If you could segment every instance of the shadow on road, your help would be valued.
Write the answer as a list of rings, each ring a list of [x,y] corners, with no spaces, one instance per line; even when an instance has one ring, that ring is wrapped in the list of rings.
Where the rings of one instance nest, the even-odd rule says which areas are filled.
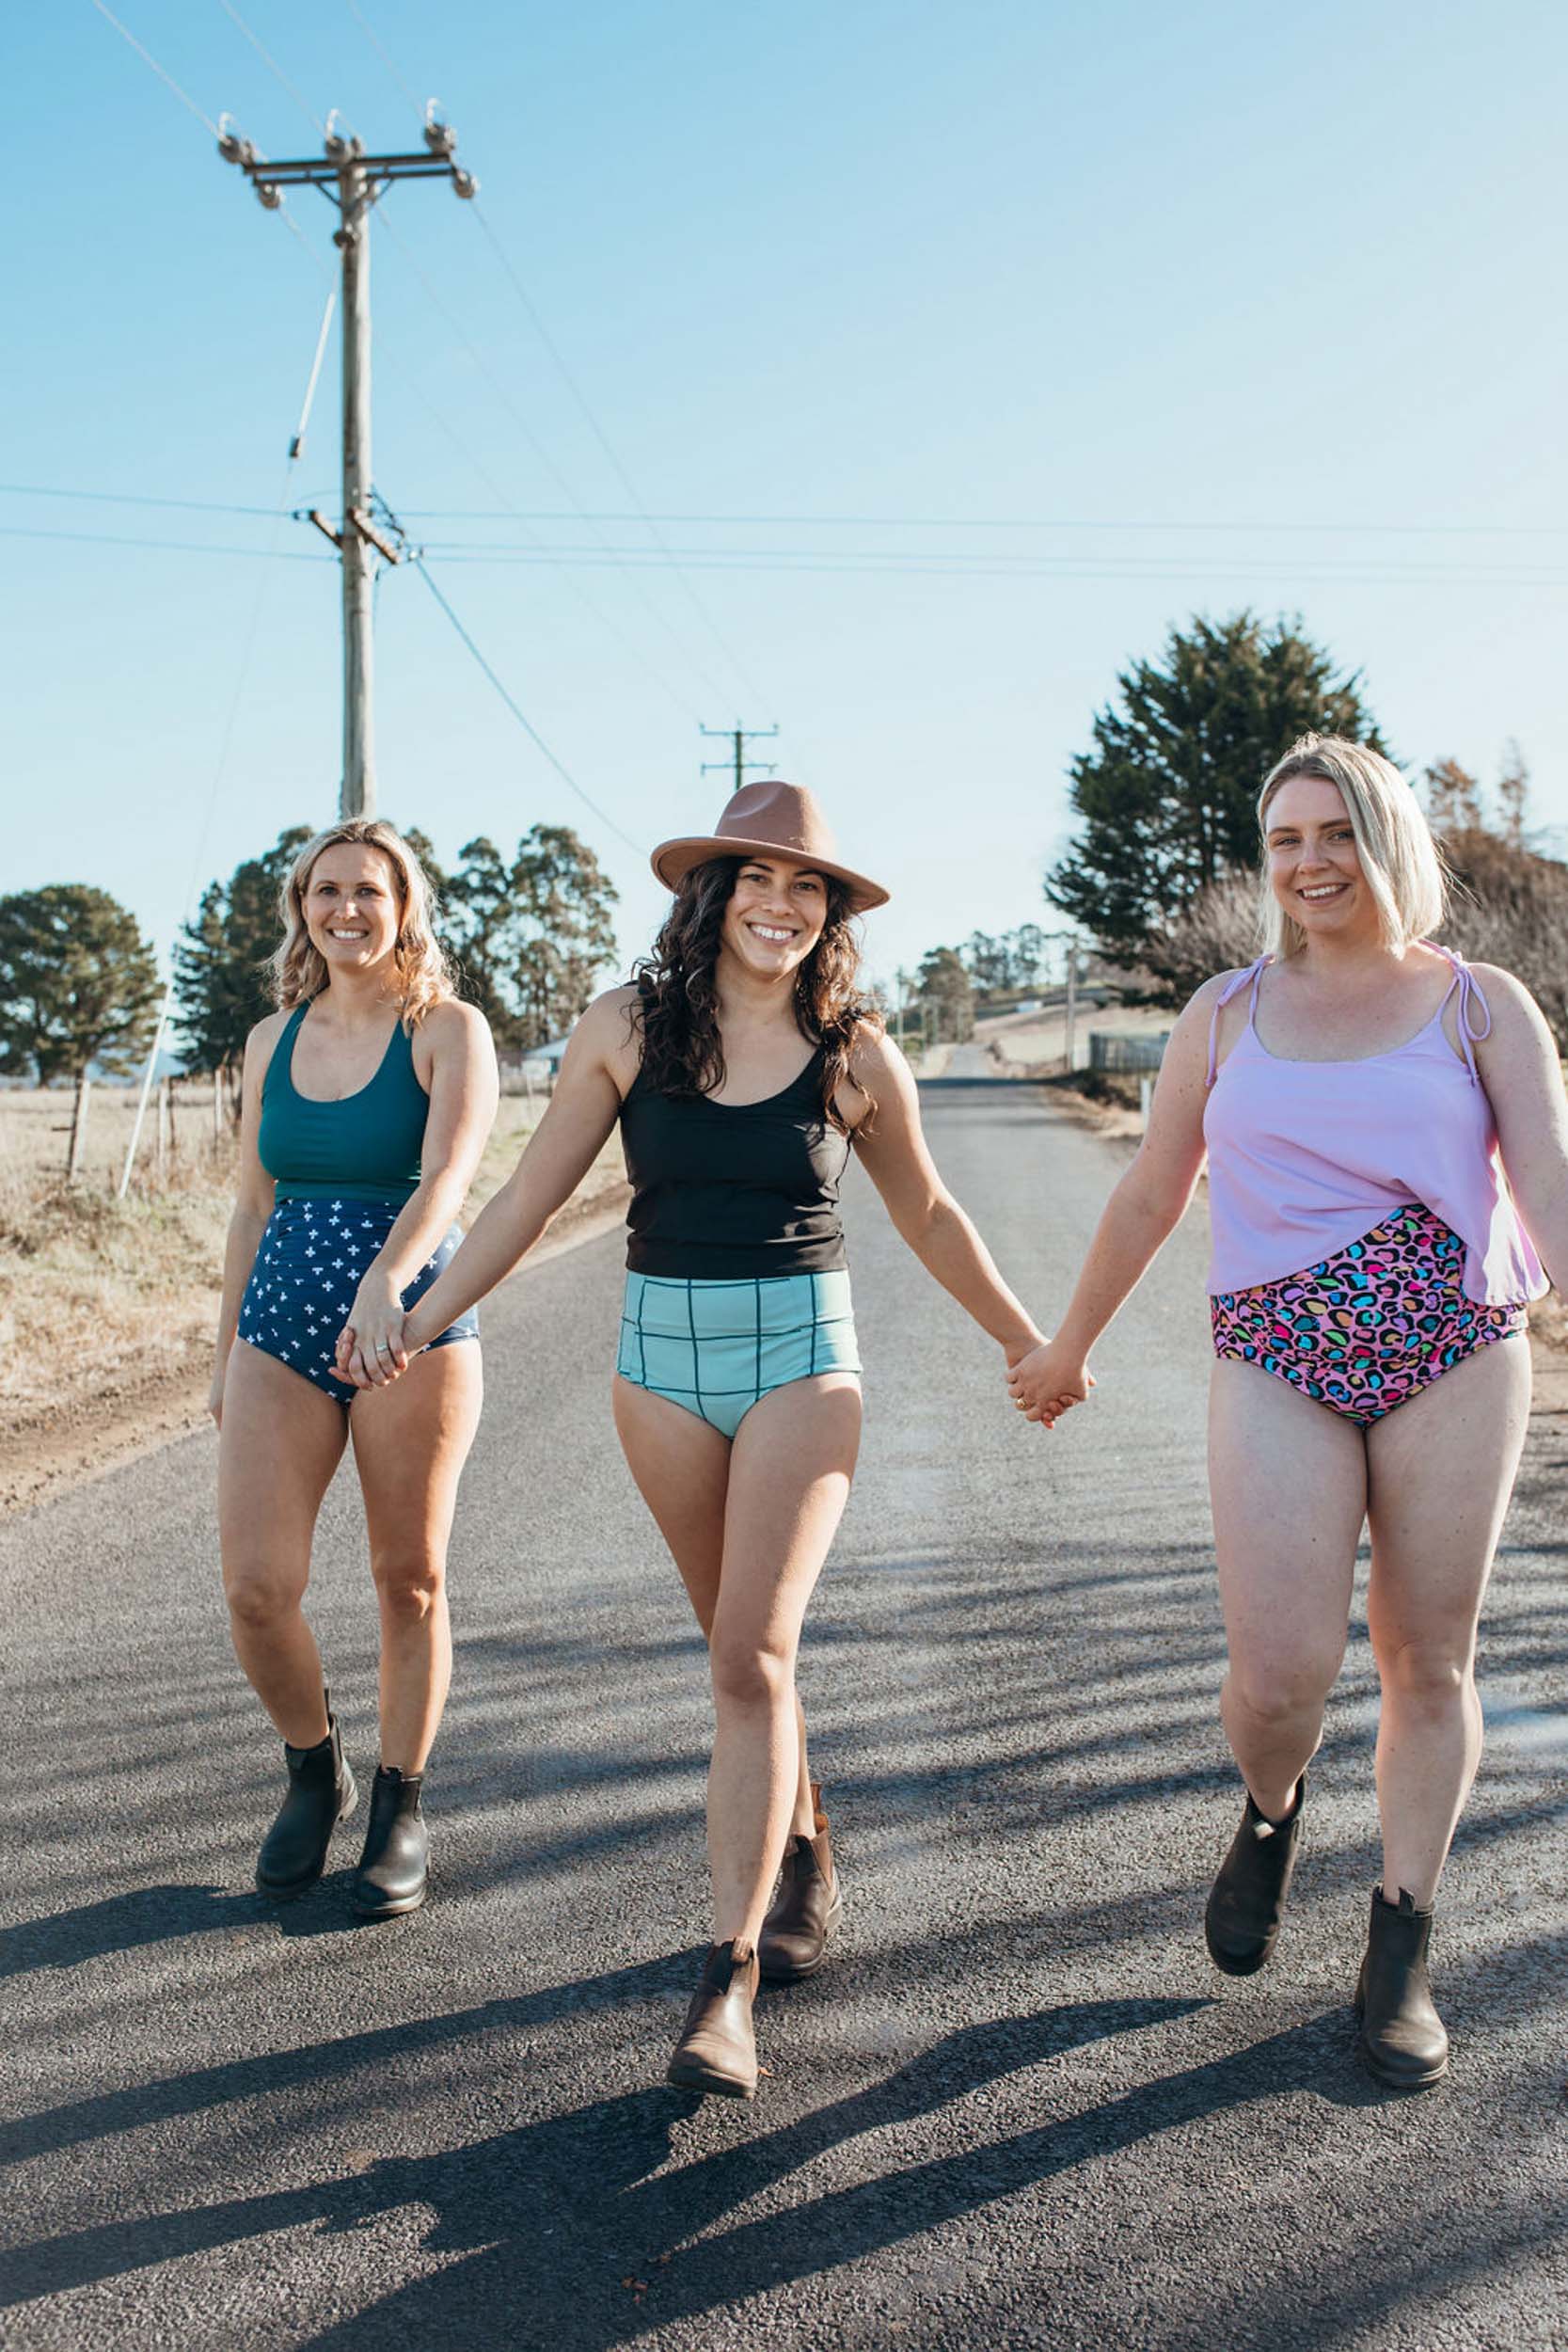
[[[1171,2026],[1211,2006],[1206,2000],[1129,1999],[1078,2004],[967,2027],[942,2039],[890,2076],[788,2124],[672,2167],[673,2128],[690,2106],[680,2094],[654,2088],[606,2100],[459,2148],[370,2165],[364,2171],[280,2191],[37,2240],[8,2263],[8,2302],[27,2300],[291,2227],[352,2232],[409,2205],[434,2214],[422,2242],[432,2255],[466,2255],[309,2340],[317,2346],[457,2343],[477,2345],[548,2343],[562,2352],[596,2352],[764,2294],[787,2296],[791,2287],[917,2237],[1067,2171],[1118,2153],[1154,2136],[1295,2092],[1350,2107],[1376,2105],[1383,2096],[1353,2069],[1344,2016],[1323,2016],[1022,2132],[912,2162],[908,2151],[930,2145],[929,2130],[907,2130],[999,2082],[1108,2038]],[[1307,2238],[1298,2268],[1275,2295],[1277,2327],[1246,2340],[1291,2342],[1288,2319],[1329,2293],[1334,2321],[1347,2332],[1386,2287]],[[1462,2269],[1499,2259],[1499,2233],[1536,2244],[1552,2227],[1478,2212]],[[817,2162],[869,2134],[863,2177],[813,2182]],[[1212,2312],[1205,2334],[1172,2332],[1171,2347],[1237,2342]],[[529,2004],[491,2004],[475,2018],[518,2023]],[[1037,2088],[1043,2107],[1072,2086],[1046,2074]],[[635,1971],[594,1981],[594,1997],[608,1997],[624,1979],[648,1978]],[[1411,2249],[1409,2288],[1431,2288]],[[430,2020],[431,2030],[466,2030],[472,2019]],[[585,1987],[564,1987],[541,2000],[581,1998]]]
[[[8,2259],[5,2301],[16,2303],[290,2227],[361,2228],[376,2215],[416,2202],[436,2211],[426,2243],[436,2252],[473,2250],[477,2261],[409,2287],[320,2342],[549,2341],[562,2346],[611,2345],[646,2325],[620,2280],[658,2272],[658,2316],[685,2314],[854,2259],[988,2201],[1065,2165],[1208,2110],[1203,2103],[1278,2090],[1278,2050],[1290,2049],[1292,2069],[1316,2080],[1327,2053],[1319,2027],[1259,2046],[1232,2085],[1225,2068],[1204,2068],[1037,2132],[824,2194],[694,2246],[689,2242],[851,2138],[910,2124],[1010,2076],[1109,2037],[1171,2024],[1210,2006],[1199,1998],[1093,2002],[960,2028],[887,2077],[790,2123],[665,2173],[673,2126],[694,2103],[667,2089],[634,2091],[461,2148],[374,2164],[367,2171],[267,2195],[91,2228],[17,2248]],[[454,2017],[210,2073],[203,2093],[237,2097],[278,2087],[280,2067],[372,2063],[372,2048],[503,2023],[516,2027],[579,2000],[662,1989],[671,1965],[626,1972]],[[179,2110],[178,2084],[86,2106],[122,2107],[121,2122]],[[440,2308],[420,2319],[427,2292]]]

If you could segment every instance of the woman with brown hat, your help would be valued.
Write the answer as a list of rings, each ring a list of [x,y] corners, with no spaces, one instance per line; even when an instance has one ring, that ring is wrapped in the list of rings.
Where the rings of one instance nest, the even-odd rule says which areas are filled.
[[[587,1009],[571,1041],[549,1108],[515,1173],[404,1327],[409,1354],[512,1271],[570,1196],[619,1120],[634,1193],[614,1399],[617,1426],[632,1474],[669,1546],[707,1643],[718,1722],[707,1792],[715,1933],[668,2075],[680,2086],[750,2098],[758,2078],[751,2007],[760,1976],[787,1982],[814,1972],[839,1915],[840,1897],[819,1791],[810,1777],[794,1668],[803,1615],[847,1498],[861,1431],[860,1371],[836,1196],[852,1146],[911,1248],[1002,1348],[1010,1367],[1039,1337],[933,1167],[921,1134],[916,1088],[859,986],[854,916],[884,902],[888,893],[842,863],[818,806],[804,788],[771,780],[737,790],[712,834],[664,842],[652,860],[675,902],[633,985],[607,992]]]

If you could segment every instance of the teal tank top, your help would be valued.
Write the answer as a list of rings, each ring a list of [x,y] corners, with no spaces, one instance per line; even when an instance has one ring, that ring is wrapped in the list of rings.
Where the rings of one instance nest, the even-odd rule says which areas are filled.
[[[318,1101],[300,1096],[292,1080],[293,1047],[309,1005],[294,1009],[274,1051],[263,1086],[258,1149],[262,1167],[275,1181],[277,1200],[330,1197],[404,1202],[419,1187],[429,1099],[415,1074],[410,1040],[400,1021],[368,1086],[341,1100]]]

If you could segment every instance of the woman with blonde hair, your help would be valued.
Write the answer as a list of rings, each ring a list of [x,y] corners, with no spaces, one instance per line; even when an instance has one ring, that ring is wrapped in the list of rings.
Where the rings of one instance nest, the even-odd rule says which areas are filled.
[[[423,1773],[451,1681],[451,1639],[443,1575],[458,1480],[479,1422],[482,1374],[473,1314],[454,1318],[410,1365],[402,1344],[403,1313],[448,1264],[460,1238],[456,1219],[494,1118],[499,1088],[488,1025],[461,1002],[432,929],[429,886],[413,850],[388,823],[354,818],[321,833],[301,852],[280,893],[284,937],[270,965],[278,1009],[252,1029],[244,1059],[240,1189],[228,1241],[211,1409],[220,1430],[219,1501],[224,1581],[236,1655],[285,1744],[287,1791],[257,1860],[257,1884],[278,1898],[301,1893],[321,1876],[335,1822],[353,1812],[357,1795],[303,1606],[318,1509],[350,1437],[363,1493],[380,1622],[380,1757],[351,1904],[360,1917],[384,1918],[415,1909],[425,1895],[429,1841],[420,1805]],[[339,1377],[334,1352],[344,1327],[359,1384]]]
[[[1306,737],[1276,764],[1261,789],[1264,953],[1200,987],[1172,1031],[1144,1145],[1107,1205],[1062,1327],[1009,1376],[1017,1405],[1048,1426],[1088,1393],[1087,1354],[1184,1212],[1207,1152],[1213,1249],[1209,1279],[1215,1354],[1210,1406],[1211,1486],[1228,1660],[1221,1715],[1245,1786],[1244,1815],[1208,1899],[1205,1940],[1222,1971],[1249,1975],[1272,1956],[1301,1836],[1307,1772],[1345,1649],[1355,1553],[1364,1522],[1371,1539],[1369,1628],[1383,1695],[1375,1768],[1384,1854],[1355,1997],[1361,2057],[1386,2085],[1420,2090],[1447,2072],[1449,2041],[1432,1998],[1427,1962],[1435,1889],[1481,1749],[1474,1665],[1480,1609],[1525,1437],[1530,1381],[1526,1304],[1546,1287],[1537,1248],[1560,1282],[1568,1274],[1568,1117],[1553,1038],[1528,993],[1505,971],[1466,963],[1426,937],[1445,913],[1443,868],[1417,799],[1386,758],[1344,739]]]

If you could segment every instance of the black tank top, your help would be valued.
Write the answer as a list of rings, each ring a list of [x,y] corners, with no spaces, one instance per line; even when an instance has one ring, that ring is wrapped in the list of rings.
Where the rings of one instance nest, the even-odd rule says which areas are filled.
[[[634,1195],[628,1216],[627,1267],[645,1276],[734,1280],[833,1270],[846,1263],[837,1191],[848,1156],[848,1138],[826,1120],[821,1106],[822,1047],[800,1074],[783,1091],[757,1104],[726,1106],[706,1096],[666,1094],[651,1087],[641,1069],[622,1104],[620,1116],[626,1166]]]

